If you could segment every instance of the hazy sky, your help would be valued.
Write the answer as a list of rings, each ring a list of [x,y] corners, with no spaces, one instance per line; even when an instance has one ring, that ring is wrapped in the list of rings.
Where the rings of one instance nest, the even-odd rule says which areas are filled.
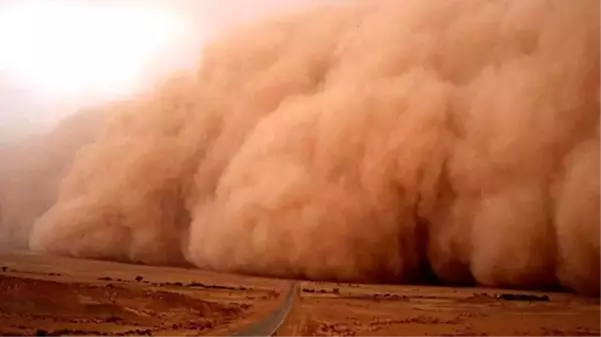
[[[3,0],[0,4],[0,136],[12,135],[46,128],[83,105],[112,99],[143,89],[142,83],[149,83],[142,76],[163,74],[175,68],[190,67],[197,59],[197,54],[205,40],[231,24],[255,19],[273,11],[287,10],[320,2],[301,0],[132,0],[123,1],[63,0]]]

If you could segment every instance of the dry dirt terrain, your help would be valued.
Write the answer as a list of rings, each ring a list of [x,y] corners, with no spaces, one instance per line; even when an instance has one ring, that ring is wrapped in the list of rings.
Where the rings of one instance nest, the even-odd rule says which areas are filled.
[[[279,327],[276,335],[593,335],[600,335],[600,312],[599,299],[581,297],[564,293],[525,292],[489,289],[344,284],[282,280],[216,273],[184,268],[154,267],[36,255],[24,252],[0,252],[0,335],[230,335],[250,333],[262,328]]]
[[[278,299],[287,289],[289,281],[246,277],[224,274],[218,274],[192,269],[132,265],[108,262],[41,256],[28,253],[0,253],[0,335],[205,335],[230,335],[245,325],[261,318],[264,313],[272,311],[280,304]]]
[[[385,335],[464,336],[508,335],[600,335],[599,298],[585,298],[563,293],[547,293],[475,288],[455,288],[416,286],[398,286],[335,284],[308,282],[302,284],[302,294],[281,328],[277,334],[282,336],[291,335],[381,336]]]

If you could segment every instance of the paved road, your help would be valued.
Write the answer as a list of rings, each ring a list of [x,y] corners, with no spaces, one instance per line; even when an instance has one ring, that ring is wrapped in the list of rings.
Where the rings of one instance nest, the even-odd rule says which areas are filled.
[[[291,282],[289,289],[281,305],[270,313],[269,315],[262,319],[246,326],[231,336],[273,336],[281,326],[289,313],[298,294],[298,282]]]

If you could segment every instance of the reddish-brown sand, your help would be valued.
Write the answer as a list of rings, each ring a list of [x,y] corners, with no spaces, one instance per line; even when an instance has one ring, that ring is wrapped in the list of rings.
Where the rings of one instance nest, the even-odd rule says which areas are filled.
[[[32,335],[39,333],[56,335],[228,335],[277,307],[279,294],[287,290],[288,281],[244,277],[206,272],[193,269],[152,267],[101,261],[95,261],[43,256],[25,253],[0,253],[0,335]]]
[[[6,252],[0,254],[0,335],[228,335],[238,331],[251,322],[262,319],[279,306],[291,281],[215,273],[185,268],[154,267],[36,255],[29,253]],[[301,282],[290,313],[276,335],[600,335],[600,300],[564,293],[545,293],[489,289],[341,284],[316,282]]]
[[[475,288],[458,288],[415,286],[385,286],[379,285],[317,284],[312,282],[302,284],[302,292],[300,297],[278,335],[348,336],[357,335],[428,335],[433,336],[534,335],[600,335],[599,298],[585,298],[563,293],[547,293]]]

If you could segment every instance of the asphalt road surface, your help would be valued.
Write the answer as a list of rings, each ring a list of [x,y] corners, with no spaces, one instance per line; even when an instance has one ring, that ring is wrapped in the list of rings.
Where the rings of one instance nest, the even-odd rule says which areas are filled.
[[[243,328],[232,336],[270,336],[274,335],[284,322],[290,311],[298,294],[298,282],[291,282],[290,287],[282,303],[278,308],[274,310],[266,317]]]

